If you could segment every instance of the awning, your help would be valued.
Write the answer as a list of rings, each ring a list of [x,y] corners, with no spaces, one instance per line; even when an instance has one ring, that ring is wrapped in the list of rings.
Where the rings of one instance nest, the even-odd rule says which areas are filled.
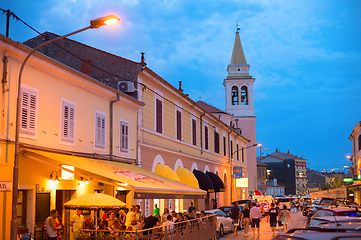
[[[79,169],[86,171],[111,180],[109,183],[115,185],[111,181],[119,182],[119,187],[126,186],[134,191],[134,199],[149,199],[153,198],[160,199],[195,199],[206,198],[206,192],[204,191],[167,178],[134,165],[114,161],[91,159],[93,158],[74,156],[65,154],[46,151],[34,150],[26,150],[26,157],[46,163],[53,161],[59,162],[58,167],[61,164],[70,165],[75,167],[75,172]],[[107,181],[101,181],[103,182],[107,184]]]
[[[195,169],[194,168],[193,173],[197,179],[199,184],[200,189],[202,189],[208,192],[209,193],[214,192],[214,189],[213,184],[211,180],[206,174],[201,171]]]
[[[90,193],[92,194],[88,194],[80,196],[69,201],[64,204],[64,207],[68,209],[76,209],[87,210],[96,209],[94,210],[103,209],[119,209],[122,207],[126,206],[126,204],[116,198],[106,194],[98,193]]]
[[[160,175],[171,179],[175,181],[181,182],[181,181],[178,176],[174,170],[172,170],[169,166],[158,163],[156,166],[155,171],[155,173]]]
[[[207,171],[206,174],[211,180],[213,184],[214,190],[214,192],[225,192],[225,189],[223,181],[219,178],[219,176],[212,172]]]
[[[263,195],[261,191],[257,190],[255,190],[254,195],[257,196],[262,196]]]
[[[177,174],[181,182],[188,185],[199,189],[199,186],[198,181],[194,174],[186,168],[178,167],[176,171]]]

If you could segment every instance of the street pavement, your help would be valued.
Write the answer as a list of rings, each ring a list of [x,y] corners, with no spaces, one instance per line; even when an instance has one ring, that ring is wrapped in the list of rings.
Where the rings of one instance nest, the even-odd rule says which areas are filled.
[[[260,228],[260,236],[257,236],[257,232],[256,230],[256,235],[254,237],[253,234],[252,230],[249,226],[248,237],[244,237],[244,230],[238,231],[238,235],[234,235],[233,233],[228,233],[219,239],[222,240],[230,239],[245,240],[269,240],[273,238],[271,229],[266,217],[265,217],[261,219]],[[288,225],[288,230],[294,228],[301,228],[306,226],[306,222],[307,218],[301,214],[303,213],[301,212],[297,212],[292,209],[291,213],[291,217],[294,222],[292,225],[290,221]],[[284,230],[276,230],[276,236],[277,234],[278,233],[284,233]]]

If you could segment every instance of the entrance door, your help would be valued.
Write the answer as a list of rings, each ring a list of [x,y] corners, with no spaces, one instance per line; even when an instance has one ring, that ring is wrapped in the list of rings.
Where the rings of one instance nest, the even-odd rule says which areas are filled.
[[[60,223],[63,225],[62,232],[63,239],[70,239],[70,225],[69,227],[70,219],[70,211],[65,210],[63,206],[64,206],[64,202],[65,203],[72,199],[72,198],[76,192],[75,190],[56,190],[56,204],[55,202],[56,209],[58,213]]]

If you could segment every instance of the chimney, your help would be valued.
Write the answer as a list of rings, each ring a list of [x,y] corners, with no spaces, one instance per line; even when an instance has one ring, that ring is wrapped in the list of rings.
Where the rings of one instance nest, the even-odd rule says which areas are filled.
[[[91,60],[89,59],[82,59],[81,62],[81,72],[89,76],[91,75]]]
[[[278,148],[276,148],[276,152],[278,152]]]
[[[145,60],[144,55],[146,53],[142,52],[141,53],[141,63],[143,70],[145,68],[147,64],[146,64],[144,60]]]
[[[183,92],[182,85],[182,81],[179,81],[179,90]]]
[[[289,154],[289,152],[290,154],[289,149],[287,153]]]

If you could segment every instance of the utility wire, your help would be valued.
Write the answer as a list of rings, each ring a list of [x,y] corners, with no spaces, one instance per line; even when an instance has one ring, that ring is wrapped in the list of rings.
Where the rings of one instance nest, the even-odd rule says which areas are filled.
[[[163,99],[182,110],[183,111],[200,120],[206,124],[214,128],[214,129],[217,127],[203,120],[199,117],[193,114],[187,110],[180,106],[179,106],[170,100],[164,97],[158,93],[146,86],[145,84],[126,79],[123,78],[107,71],[90,63],[88,64],[101,71],[121,80],[126,81],[130,81],[138,84],[142,86],[145,90],[147,89]],[[34,28],[18,17],[18,16],[11,12],[14,18],[21,22],[27,26],[38,34],[44,37],[46,41],[51,40],[43,33],[41,33]],[[56,43],[51,43],[53,44],[60,48],[69,54],[80,60],[82,60],[83,59],[74,54]],[[6,12],[6,10],[0,8],[1,11]]]

